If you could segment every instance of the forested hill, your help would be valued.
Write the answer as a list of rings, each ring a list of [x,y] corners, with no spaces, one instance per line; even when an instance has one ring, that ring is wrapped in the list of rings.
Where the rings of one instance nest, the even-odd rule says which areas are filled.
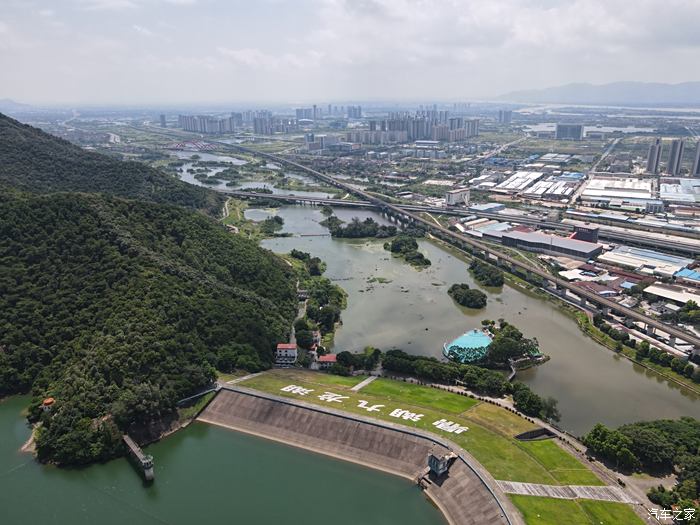
[[[125,200],[107,195],[58,193],[43,195],[25,193],[0,197],[0,396],[32,389],[36,397],[31,406],[38,415],[38,402],[45,396],[55,397],[55,409],[43,416],[37,439],[39,458],[70,465],[108,458],[118,451],[121,431],[145,426],[172,413],[177,400],[212,382],[216,365],[226,370],[235,365],[253,370],[271,364],[274,344],[286,337],[296,309],[295,280],[285,262],[240,236],[233,235],[208,217],[179,207]],[[34,132],[46,146],[19,153],[18,158],[29,158],[35,149],[48,163],[53,151],[75,149]],[[63,164],[68,175],[68,166],[108,166],[101,158],[76,156],[89,161]],[[3,119],[3,163],[8,158],[6,141],[8,121]],[[89,175],[111,184],[109,176],[96,170]],[[23,141],[15,136],[12,142],[16,147]],[[17,131],[21,138],[29,131]],[[131,193],[126,184],[123,193]]]
[[[217,216],[221,211],[224,197],[211,190],[187,184],[153,168],[137,162],[120,161],[101,154],[86,151],[64,140],[0,114],[0,192],[9,187],[25,191],[44,193],[63,191],[76,192],[99,192],[127,198],[180,205],[185,207],[203,210],[210,215]]]

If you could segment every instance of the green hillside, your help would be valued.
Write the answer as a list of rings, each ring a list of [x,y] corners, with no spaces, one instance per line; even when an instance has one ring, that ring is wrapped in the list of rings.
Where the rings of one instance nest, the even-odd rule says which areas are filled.
[[[145,200],[160,203],[168,203],[201,210],[213,216],[219,216],[225,197],[210,190],[190,185],[162,172],[137,162],[122,162],[100,154],[86,151],[66,141],[0,114],[0,189],[9,188],[41,193],[60,192],[99,192],[126,198]]]
[[[215,366],[233,364],[253,370],[270,365],[274,344],[286,337],[296,309],[295,281],[287,264],[246,239],[231,234],[213,220],[178,207],[123,200],[107,195],[65,194],[4,196],[0,205],[0,396],[32,389],[38,400],[50,395],[56,398],[55,410],[43,417],[43,426],[37,438],[39,457],[68,465],[109,458],[119,449],[120,430],[142,429],[171,415],[177,400],[212,382]]]

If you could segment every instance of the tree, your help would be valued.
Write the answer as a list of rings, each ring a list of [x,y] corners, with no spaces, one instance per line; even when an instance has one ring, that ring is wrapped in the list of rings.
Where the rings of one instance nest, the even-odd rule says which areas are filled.
[[[514,386],[513,398],[515,408],[519,411],[529,416],[539,417],[544,407],[543,400],[538,395],[533,392],[525,385],[521,383],[516,383]]]
[[[449,288],[448,293],[457,303],[463,306],[476,309],[485,307],[487,302],[487,296],[479,290],[474,289],[470,289],[469,285],[465,283],[461,283],[459,284],[454,284]]]
[[[503,271],[490,264],[482,262],[476,259],[473,259],[469,267],[471,272],[479,283],[486,286],[502,286],[504,283],[504,276]]]
[[[675,372],[681,374],[683,373],[685,366],[685,361],[680,359],[680,358],[675,357],[677,358],[672,358],[670,365],[671,369]]]
[[[557,422],[560,420],[561,416],[557,406],[558,403],[556,399],[550,396],[544,399],[542,405],[541,413],[541,417],[545,420],[551,422]]]
[[[649,356],[650,349],[650,345],[647,341],[643,340],[637,346],[635,355],[637,360],[641,360]]]
[[[30,417],[42,421],[42,439],[36,441],[41,459],[69,465],[109,459],[121,451],[120,441],[110,439],[137,424],[150,428],[153,421],[174,417],[176,402],[213,383],[216,367],[227,372],[239,367],[254,371],[270,367],[274,345],[286,337],[297,308],[294,272],[278,258],[245,239],[231,235],[205,215],[174,206],[114,198],[107,195],[58,193],[47,196],[25,194],[21,198],[2,193],[0,200],[0,251],[3,262],[0,280],[0,395],[31,389],[38,396],[55,396],[59,409],[43,414],[34,403]],[[0,151],[8,145],[0,141]]]
[[[304,349],[310,349],[313,344],[313,335],[311,331],[307,330],[303,330],[295,333],[296,338],[296,342],[298,346]]]
[[[675,452],[674,446],[666,437],[663,433],[653,428],[639,427],[622,427],[621,432],[631,440],[631,449],[645,468],[652,469],[672,469]]]
[[[336,356],[336,362],[345,367],[350,368],[354,366],[355,362],[353,355],[348,351],[341,351]]]
[[[632,470],[638,468],[640,464],[639,459],[631,452],[632,440],[622,433],[616,430],[612,430],[601,424],[596,424],[593,428],[583,439],[583,443],[594,453],[610,461],[614,462],[617,468],[621,468],[625,470]]]

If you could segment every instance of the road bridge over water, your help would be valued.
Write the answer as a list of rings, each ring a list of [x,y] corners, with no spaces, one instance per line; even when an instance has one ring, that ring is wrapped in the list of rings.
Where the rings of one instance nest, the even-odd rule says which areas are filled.
[[[510,216],[497,213],[416,205],[399,204],[398,207],[406,211],[420,213],[428,213],[457,216],[461,217],[470,216],[533,226],[544,229],[570,233],[574,232],[574,225],[535,217],[521,216]],[[599,238],[612,242],[619,242],[652,248],[660,248],[693,256],[700,252],[700,240],[675,237],[668,240],[637,233],[608,230],[602,227],[599,232]],[[218,190],[222,193],[240,198],[264,198],[292,204],[303,204],[337,206],[353,208],[366,208],[377,209],[382,207],[366,200],[360,201],[340,199],[298,196],[290,194],[274,194],[260,193],[236,190]]]
[[[695,347],[695,351],[700,350],[700,338],[676,326],[668,324],[610,300],[552,275],[539,267],[515,258],[471,237],[454,232],[422,217],[416,213],[398,205],[387,202],[365,191],[356,188],[349,184],[301,164],[276,155],[260,152],[243,146],[222,143],[229,147],[239,150],[245,153],[259,156],[304,172],[329,185],[343,190],[358,197],[368,203],[373,205],[380,211],[408,224],[418,225],[439,239],[505,266],[518,270],[529,276],[533,275],[540,278],[545,288],[562,292],[568,291],[579,297],[582,304],[592,303],[605,312],[615,312],[631,320],[640,322],[649,329],[657,329],[669,334],[674,344],[676,338],[687,342]],[[264,197],[271,197],[267,193]]]

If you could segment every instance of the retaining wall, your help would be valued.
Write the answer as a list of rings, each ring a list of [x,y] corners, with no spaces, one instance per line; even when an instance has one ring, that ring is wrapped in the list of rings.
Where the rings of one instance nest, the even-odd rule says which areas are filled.
[[[215,424],[368,466],[414,480],[422,476],[427,466],[427,457],[430,452],[445,453],[447,446],[408,430],[404,431],[390,426],[307,406],[303,404],[274,399],[268,395],[222,389],[199,417],[200,421]],[[447,474],[436,483],[427,484],[426,492],[452,524],[481,525],[487,524],[502,525],[523,523],[521,518],[496,487],[509,512],[510,522],[506,516],[493,491],[465,462],[457,460]]]

